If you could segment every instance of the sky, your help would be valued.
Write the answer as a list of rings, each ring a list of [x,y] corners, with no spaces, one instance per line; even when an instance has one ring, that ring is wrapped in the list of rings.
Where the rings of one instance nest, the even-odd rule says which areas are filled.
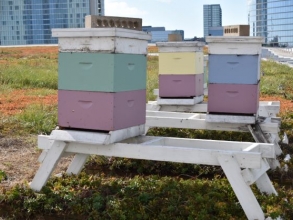
[[[248,19],[247,16],[247,0],[105,0],[105,16],[114,16],[127,17],[142,18],[143,22],[143,26],[164,26],[168,30],[184,30],[185,38],[202,37],[203,35],[203,4],[220,4],[222,9],[222,25],[247,24]]]

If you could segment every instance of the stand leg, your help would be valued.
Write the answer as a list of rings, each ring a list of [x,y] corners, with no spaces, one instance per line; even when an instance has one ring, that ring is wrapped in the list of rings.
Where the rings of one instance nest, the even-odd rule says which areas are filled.
[[[62,154],[66,147],[66,143],[61,141],[54,141],[43,162],[37,172],[35,176],[30,185],[31,189],[35,190],[36,191],[40,191],[47,181],[54,169],[62,155]]]
[[[66,172],[68,174],[73,174],[78,175],[81,171],[89,155],[87,154],[76,154],[68,168]]]
[[[264,219],[264,214],[250,187],[247,185],[243,178],[241,174],[241,169],[237,161],[234,159],[232,154],[221,154],[218,156],[218,160],[226,175],[226,176],[230,183],[243,209],[248,219]]]
[[[256,184],[258,188],[260,191],[261,192],[265,192],[265,193],[278,195],[276,191],[267,174],[268,173],[264,173],[256,182]]]

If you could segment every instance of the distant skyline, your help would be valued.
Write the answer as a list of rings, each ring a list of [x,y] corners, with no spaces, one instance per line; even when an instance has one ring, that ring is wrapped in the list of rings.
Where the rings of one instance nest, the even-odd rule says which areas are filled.
[[[150,25],[153,26],[164,26],[168,30],[184,30],[185,34],[185,38],[199,37],[203,37],[203,4],[220,4],[222,9],[222,25],[244,24],[248,24],[247,9],[247,0],[177,0],[179,1],[173,0],[105,0],[105,16],[114,16],[131,17],[142,18],[144,26]]]

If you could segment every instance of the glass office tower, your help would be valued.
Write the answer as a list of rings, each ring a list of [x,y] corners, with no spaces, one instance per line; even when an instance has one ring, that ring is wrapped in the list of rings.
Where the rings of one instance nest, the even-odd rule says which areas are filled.
[[[38,44],[56,44],[59,39],[51,37],[51,28],[77,28],[84,27],[84,17],[87,15],[104,15],[104,0],[0,0],[0,45],[15,45]]]
[[[218,4],[214,4],[210,5],[203,5],[203,11],[204,33],[204,37],[208,36],[209,27],[221,27],[222,25],[222,13],[221,6]]]
[[[248,21],[250,25],[250,36],[263,36],[265,39],[265,46],[282,47],[293,47],[293,0],[248,0]]]

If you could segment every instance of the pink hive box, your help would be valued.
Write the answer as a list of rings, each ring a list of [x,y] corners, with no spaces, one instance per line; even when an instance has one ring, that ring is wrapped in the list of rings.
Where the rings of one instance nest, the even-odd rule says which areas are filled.
[[[208,112],[211,113],[246,114],[248,115],[257,114],[259,106],[259,84],[251,85],[253,84],[208,84]]]
[[[112,131],[139,125],[145,124],[146,116],[146,90],[140,90],[123,92],[113,93],[79,91],[78,91],[58,90],[58,123],[60,127],[67,128],[88,129],[95,130]]]
[[[163,74],[165,75],[159,75],[159,96],[162,97],[170,98],[175,97],[173,98],[180,97],[193,97],[200,96],[204,94],[204,78],[203,74],[191,74],[181,75],[183,74],[177,75],[167,75]]]

